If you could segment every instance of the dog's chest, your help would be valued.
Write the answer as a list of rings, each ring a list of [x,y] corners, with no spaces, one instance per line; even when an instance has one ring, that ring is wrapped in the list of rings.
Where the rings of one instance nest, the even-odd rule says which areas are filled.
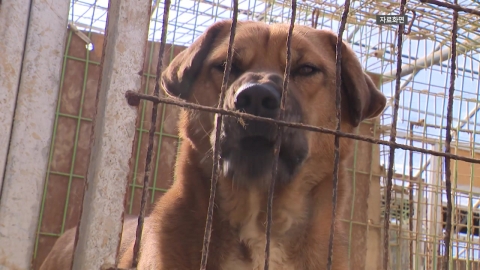
[[[236,224],[232,224],[237,228],[235,237],[241,242],[248,251],[248,258],[245,258],[245,251],[242,252],[241,248],[233,249],[226,257],[221,269],[244,270],[259,270],[264,269],[265,255],[265,247],[266,241],[264,228],[261,223],[262,218],[265,213],[260,217],[262,204],[259,196],[251,193],[247,200],[244,201],[242,206],[243,218],[239,219],[237,214]],[[287,270],[294,269],[287,255],[285,248],[278,237],[272,236],[270,244],[270,269],[275,270]]]
[[[251,260],[245,260],[239,252],[234,252],[229,254],[223,263],[221,269],[238,270],[260,270],[264,269],[265,257],[264,255],[265,251],[265,244],[261,244],[251,247]],[[269,269],[276,270],[294,270],[292,263],[288,261],[283,250],[277,245],[273,242],[271,242],[270,255]]]

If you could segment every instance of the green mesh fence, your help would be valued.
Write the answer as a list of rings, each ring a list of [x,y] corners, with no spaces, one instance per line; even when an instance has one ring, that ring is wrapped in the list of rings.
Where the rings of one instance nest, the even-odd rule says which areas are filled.
[[[91,108],[92,100],[96,91],[96,85],[87,84],[89,78],[95,77],[94,73],[98,72],[100,57],[91,58],[91,52],[83,41],[70,30],[66,42],[60,85],[60,89],[58,98],[49,156],[49,160],[39,218],[39,222],[33,257],[34,257],[34,268],[39,268],[41,261],[36,259],[40,252],[43,260],[46,255],[46,246],[51,246],[54,240],[59,237],[62,233],[78,220],[78,211],[74,213],[79,207],[79,199],[83,194],[83,184],[88,163],[88,145],[90,132],[89,132],[92,122],[92,110],[88,113],[83,112],[85,108]],[[66,74],[73,70],[73,66],[84,66],[78,71],[83,71],[83,73],[73,75],[78,83],[71,87],[66,87],[67,80],[72,78],[72,74]],[[71,53],[72,40],[81,45],[82,50]],[[72,200],[72,185],[77,182],[74,197]],[[85,104],[87,89],[89,93],[89,104]],[[68,140],[68,151],[61,151]],[[92,31],[86,31],[87,37],[92,38]],[[80,147],[82,160],[77,159]],[[95,6],[91,11],[94,18],[96,11]],[[61,215],[53,220],[52,215]],[[91,30],[94,21],[92,18],[90,26]],[[71,11],[73,15],[73,1]],[[71,136],[73,134],[73,138],[64,139]],[[59,189],[60,185],[65,187]],[[78,56],[83,54],[83,58]],[[59,194],[60,189],[63,194]],[[47,215],[49,220],[45,220]],[[64,166],[59,165],[61,162]]]

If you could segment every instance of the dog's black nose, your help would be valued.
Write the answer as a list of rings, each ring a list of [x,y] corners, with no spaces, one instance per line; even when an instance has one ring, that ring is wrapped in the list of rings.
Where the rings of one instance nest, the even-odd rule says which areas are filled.
[[[239,88],[234,97],[235,108],[244,112],[258,116],[265,117],[275,117],[280,107],[281,94],[279,92],[274,86],[268,84],[248,83],[250,84],[245,84]]]

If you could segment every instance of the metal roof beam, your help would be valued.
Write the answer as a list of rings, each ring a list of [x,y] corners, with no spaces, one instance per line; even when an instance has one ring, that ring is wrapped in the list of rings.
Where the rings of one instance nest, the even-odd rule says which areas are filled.
[[[415,64],[404,64],[401,68],[400,78],[402,77],[438,64],[446,60],[450,59],[451,55],[451,49],[448,47],[431,53],[425,57],[415,61]],[[394,69],[389,72],[384,73],[383,83],[392,82],[395,78],[397,71],[398,70]],[[457,49],[458,55],[465,54],[475,48],[475,46],[466,46],[464,43],[463,46],[458,46]],[[478,37],[473,41],[476,43],[480,43],[480,37]]]

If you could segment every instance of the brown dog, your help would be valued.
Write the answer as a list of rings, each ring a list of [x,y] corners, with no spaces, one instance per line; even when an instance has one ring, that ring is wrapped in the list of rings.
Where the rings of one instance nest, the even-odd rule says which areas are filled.
[[[275,126],[262,122],[244,120],[242,123],[233,117],[224,117],[220,142],[223,164],[218,184],[208,264],[208,270],[263,269],[264,259],[267,194],[271,175]],[[270,269],[326,269],[332,207],[334,136],[290,128],[285,128],[280,150],[273,208],[270,259]],[[181,113],[180,134],[183,140],[176,166],[176,180],[169,191],[158,202],[148,220],[143,235],[139,269],[185,270],[199,269],[212,174],[212,143],[214,139],[214,114],[185,110]],[[276,119],[279,111],[285,62],[288,25],[269,25],[258,22],[239,22],[234,44],[234,58],[224,108]],[[333,32],[295,25],[292,43],[292,63],[286,107],[285,120],[334,129],[336,120],[335,111],[335,48],[337,37]],[[169,95],[207,106],[217,106],[220,92],[231,24],[229,20],[214,24],[186,50],[180,53],[163,73],[162,84]],[[386,100],[363,71],[353,51],[345,44],[342,49],[342,111],[341,130],[352,133],[362,120],[377,116],[385,106]],[[347,270],[347,241],[341,222],[337,222],[334,244],[333,270]],[[347,197],[350,193],[350,182],[341,165],[338,190],[338,216],[348,207]],[[340,158],[343,162],[352,154],[352,140],[341,139]],[[133,240],[126,253],[121,257],[119,267],[126,268],[131,267]]]

